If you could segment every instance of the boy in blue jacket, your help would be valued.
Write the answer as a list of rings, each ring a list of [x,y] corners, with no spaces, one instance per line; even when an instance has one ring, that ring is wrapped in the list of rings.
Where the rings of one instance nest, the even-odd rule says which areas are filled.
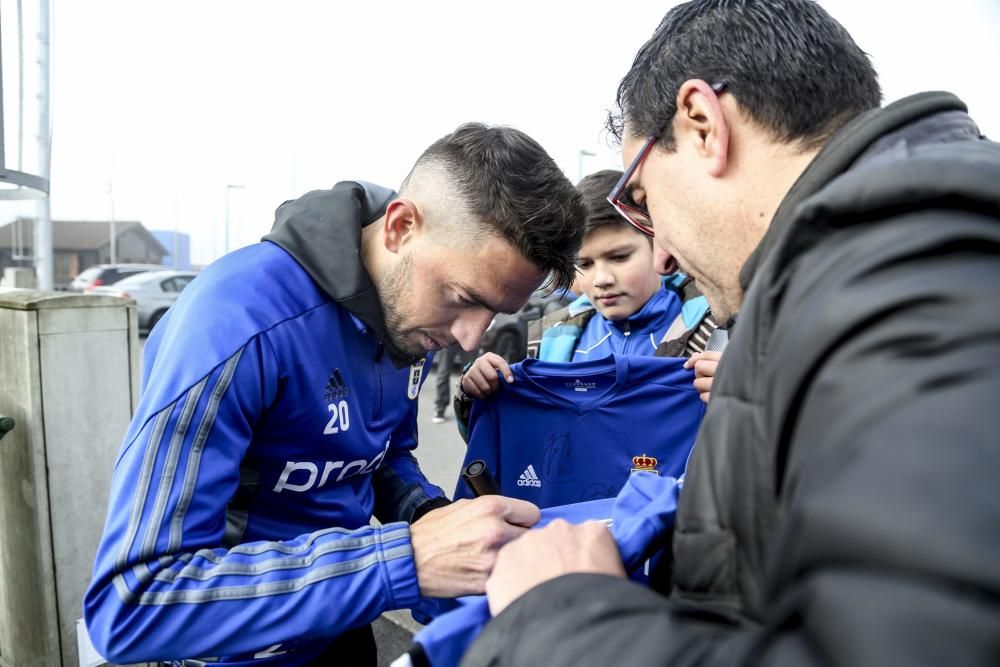
[[[709,336],[717,326],[708,311],[707,302],[682,273],[663,277],[654,269],[652,238],[629,225],[605,198],[621,176],[621,171],[605,170],[586,176],[577,186],[588,210],[581,224],[584,236],[578,260],[574,289],[583,294],[564,309],[543,318],[533,332],[529,330],[528,355],[546,361],[579,361],[602,358],[612,354],[621,355],[690,357],[702,351]],[[460,380],[460,405],[456,404],[456,414],[468,415],[470,398],[483,398],[495,392],[499,384],[498,372],[509,382],[514,381],[507,360],[494,353],[485,353],[472,363]]]

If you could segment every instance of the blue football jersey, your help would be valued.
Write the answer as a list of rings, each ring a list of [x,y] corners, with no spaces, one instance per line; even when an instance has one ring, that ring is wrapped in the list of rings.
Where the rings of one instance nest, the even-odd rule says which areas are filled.
[[[681,476],[704,413],[704,406],[693,386],[693,371],[683,368],[684,358],[612,356],[592,361],[560,363],[530,359],[512,366],[514,383],[501,382],[499,392],[474,403],[470,419],[470,435],[465,464],[481,458],[497,480],[503,495],[528,500],[543,508],[616,496],[634,470],[644,470],[672,477]],[[460,479],[454,496],[471,497],[471,492]]]
[[[607,525],[617,545],[626,571],[635,570],[655,549],[657,544],[673,525],[680,493],[683,485],[682,480],[648,474],[638,474],[629,477],[628,482],[616,498],[552,507],[542,510],[537,529],[556,519],[562,519],[574,524],[595,520]],[[415,664],[428,664],[432,667],[456,667],[465,652],[491,618],[486,596],[469,596],[453,601],[441,608],[442,613],[431,621],[414,639],[414,648],[392,667],[411,667]],[[410,660],[409,655],[421,654],[422,660]]]

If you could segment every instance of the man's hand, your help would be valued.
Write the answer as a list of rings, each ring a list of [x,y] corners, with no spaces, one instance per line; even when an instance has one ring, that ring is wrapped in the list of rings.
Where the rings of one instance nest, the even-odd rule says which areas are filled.
[[[698,391],[702,401],[707,404],[710,398],[711,389],[722,352],[701,352],[693,355],[685,362],[684,367],[689,369],[693,368],[695,372],[694,388]]]
[[[491,612],[495,617],[512,602],[532,588],[558,576],[573,573],[599,573],[623,577],[625,573],[617,545],[604,524],[593,520],[576,526],[558,518],[542,529],[529,532],[500,550],[492,573],[485,585]]]
[[[463,390],[475,398],[484,398],[496,392],[500,385],[498,370],[508,383],[512,383],[514,378],[509,366],[503,357],[491,352],[487,352],[475,360],[464,375],[461,381]]]
[[[486,580],[493,568],[497,552],[501,547],[524,533],[540,519],[539,509],[529,502],[498,496],[485,496],[470,500],[459,500],[446,507],[429,512],[411,526],[411,541],[421,595],[428,597],[454,597],[484,593]]]

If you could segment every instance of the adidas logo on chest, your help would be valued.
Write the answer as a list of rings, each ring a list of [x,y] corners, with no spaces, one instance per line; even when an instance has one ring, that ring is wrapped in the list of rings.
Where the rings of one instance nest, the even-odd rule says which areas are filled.
[[[521,474],[517,481],[517,485],[521,487],[532,487],[541,488],[541,481],[538,477],[533,467],[530,463],[525,470]]]

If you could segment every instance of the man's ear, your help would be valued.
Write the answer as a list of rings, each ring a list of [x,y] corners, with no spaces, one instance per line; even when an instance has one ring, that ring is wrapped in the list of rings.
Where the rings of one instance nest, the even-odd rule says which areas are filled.
[[[386,249],[394,253],[400,252],[403,246],[416,240],[423,231],[423,221],[421,213],[415,202],[405,198],[397,198],[388,204],[385,215],[385,223],[383,229],[383,241]]]
[[[677,110],[674,127],[676,143],[687,142],[694,147],[697,155],[706,160],[708,173],[716,178],[725,173],[729,159],[730,125],[718,96],[708,83],[699,79],[692,79],[683,83],[678,92],[677,99]]]

